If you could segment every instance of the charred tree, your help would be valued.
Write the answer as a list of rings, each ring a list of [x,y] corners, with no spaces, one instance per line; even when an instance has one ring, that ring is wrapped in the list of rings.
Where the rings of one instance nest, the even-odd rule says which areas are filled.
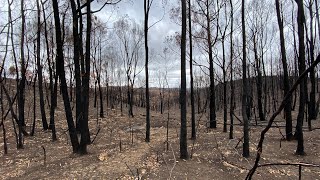
[[[74,78],[75,76],[76,89],[75,87],[76,93],[76,122],[78,122],[80,118],[82,110],[81,104],[81,84],[80,65],[80,48],[79,32],[78,13],[76,4],[74,0],[70,0],[71,8],[72,12],[72,16],[73,30],[72,28],[73,34],[73,39],[74,47],[73,53],[74,62],[75,68],[74,66],[75,73]],[[82,12],[79,9],[80,13]]]
[[[192,31],[192,27],[191,8],[191,0],[188,0],[188,17],[189,35],[189,52],[190,60],[189,64],[190,68],[190,88],[191,112],[191,139],[196,139],[196,129],[195,112],[195,104],[194,91],[194,87],[193,68],[193,50]]]
[[[242,0],[241,14],[242,24],[242,39],[243,47],[242,51],[243,55],[242,60],[242,89],[242,106],[243,126],[244,139],[243,142],[243,154],[242,152],[243,157],[249,157],[249,121],[247,112],[247,108],[249,105],[248,98],[248,94],[247,77],[247,63],[246,44],[246,38],[245,19],[245,0]]]
[[[153,0],[144,0],[144,36],[145,44],[144,42],[145,48],[145,69],[146,87],[145,93],[146,101],[146,135],[145,140],[146,142],[150,142],[150,104],[149,85],[149,68],[148,70],[149,64],[148,66],[149,60],[149,56],[148,37],[148,33],[149,27],[148,23],[149,17],[149,13]]]
[[[259,117],[260,121],[265,121],[265,116],[263,111],[262,98],[262,80],[261,63],[260,58],[258,56],[257,43],[257,39],[256,34],[255,32],[253,36],[254,56],[257,75],[256,79],[257,95],[258,103],[257,101],[258,107]]]
[[[180,108],[181,106],[180,112],[181,118],[180,139],[180,158],[183,159],[188,159],[189,157],[187,147],[187,125],[186,116],[187,112],[186,105],[186,26],[187,28],[186,19],[186,0],[181,0],[182,10],[182,19],[181,40],[181,77],[180,98]]]
[[[44,32],[46,48],[46,55],[49,73],[49,84],[50,94],[53,93],[53,73],[52,62],[50,58],[49,38],[48,35],[47,21],[44,21]],[[52,116],[50,115],[49,129],[52,129],[52,126],[54,126],[54,116],[50,117]],[[43,19],[46,19],[45,8],[43,8],[42,11],[43,15]],[[44,7],[44,3],[45,2],[41,1],[42,7]],[[51,110],[51,104],[50,106],[50,112]],[[51,102],[53,100],[51,99],[50,99]],[[55,136],[57,135],[52,135]],[[49,103],[49,99],[48,102]],[[48,97],[48,94],[47,95]]]
[[[56,0],[52,0],[53,9],[55,26],[56,38],[56,45],[57,43],[56,49],[57,53],[56,54],[56,72],[59,77],[61,85],[60,84],[63,98],[66,117],[68,126],[69,134],[74,154],[78,152],[79,144],[79,143],[76,131],[74,124],[71,107],[69,99],[68,90],[68,89],[65,76],[64,63],[63,44],[61,37],[61,27],[59,14],[59,10],[58,1]]]
[[[85,73],[83,74],[82,81],[82,111],[83,116],[80,120],[80,131],[81,137],[79,149],[79,153],[82,154],[86,154],[87,152],[87,145],[90,144],[90,136],[88,124],[89,119],[89,90],[90,70],[90,53],[91,29],[92,25],[91,18],[91,1],[87,0],[87,14],[86,12],[87,18],[86,41],[85,65]]]
[[[306,92],[307,94],[305,87],[307,84],[307,80],[305,76],[300,84],[300,88],[299,109],[297,120],[296,131],[295,136],[298,141],[298,145],[297,147],[296,154],[300,155],[304,155],[305,154],[304,149],[304,144],[302,127],[303,123],[304,115],[306,100]],[[301,77],[301,75],[306,69],[305,59],[305,55],[304,26],[305,21],[303,0],[295,0],[297,4],[298,8],[298,13],[297,17],[298,29],[299,49],[298,64],[299,62],[299,74]]]
[[[315,97],[316,91],[316,85],[315,68],[312,68],[310,72],[310,79],[311,85],[310,96],[310,100],[308,104],[308,115],[309,113],[308,120],[308,127],[310,131],[312,129],[311,124],[311,120],[315,120],[317,115],[316,114],[316,95]],[[310,37],[307,41],[309,45],[309,63],[311,64],[315,61],[314,44],[314,30],[313,24],[314,26],[313,15],[313,2],[310,0],[308,5],[310,20],[309,24],[310,32]]]
[[[234,108],[234,94],[235,94],[234,90],[233,73],[233,58],[234,54],[233,43],[233,21],[234,19],[233,4],[232,0],[229,1],[231,10],[230,24],[231,22],[230,38],[230,92],[231,90],[230,99],[230,110],[229,112],[230,116],[230,120],[229,139],[233,139],[233,132]]]
[[[21,0],[21,19],[22,17],[21,34],[20,53],[21,57],[20,58],[20,63],[21,67],[20,69],[21,79],[19,80],[18,91],[18,113],[19,111],[18,120],[19,118],[18,125],[19,133],[18,137],[18,141],[19,139],[17,147],[19,149],[23,148],[23,139],[22,132],[26,125],[25,122],[24,110],[25,104],[25,96],[24,98],[25,92],[25,84],[26,78],[25,74],[26,70],[24,52],[24,47],[25,35],[24,37],[25,31],[25,17],[24,4],[24,0]]]
[[[81,79],[85,73],[85,68],[83,46],[83,20],[82,13],[81,8],[82,10],[81,1],[79,0],[77,0],[77,8],[78,12],[77,13],[79,29],[78,30],[78,44],[80,67],[80,72],[79,76],[80,80],[78,78],[78,85],[77,82],[77,78],[76,81],[76,87],[79,87],[77,92],[76,93],[76,97],[78,92],[79,99],[80,100],[75,100],[77,101],[76,108],[80,109],[78,110],[76,110],[76,129],[77,133],[81,133],[80,131],[81,127],[80,123],[82,120],[84,116],[83,111],[83,95],[82,97],[83,89],[83,83],[82,85],[83,78]],[[75,76],[77,76],[76,68],[78,67],[75,67]],[[75,15],[77,14],[73,14],[73,16]],[[80,93],[80,97],[79,95]]]
[[[40,45],[41,27],[41,23],[40,18],[41,14],[39,1],[36,1],[37,9],[37,39],[36,37],[37,46],[36,55],[37,53],[36,59],[37,67],[38,85],[39,94],[40,106],[41,116],[43,129],[46,130],[48,129],[48,125],[46,116],[44,99],[43,88],[43,79],[42,72],[43,74],[42,67],[40,57]]]
[[[280,39],[281,53],[281,57],[283,69],[283,78],[284,92],[284,96],[289,92],[290,88],[289,76],[288,69],[286,54],[285,42],[284,35],[283,19],[281,14],[280,11],[280,5],[279,0],[275,0],[276,5],[277,17],[278,22]],[[286,138],[287,140],[291,140],[293,138],[292,129],[292,116],[291,111],[292,99],[290,98],[289,97],[284,108],[286,123]]]

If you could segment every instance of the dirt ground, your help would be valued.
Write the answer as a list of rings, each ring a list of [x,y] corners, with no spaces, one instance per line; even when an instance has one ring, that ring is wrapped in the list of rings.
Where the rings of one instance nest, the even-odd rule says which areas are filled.
[[[107,109],[105,118],[97,118],[97,109],[92,107],[90,121],[91,139],[96,138],[92,145],[88,146],[89,155],[77,156],[72,153],[66,126],[65,114],[61,107],[56,110],[57,131],[58,141],[51,143],[51,131],[41,131],[41,121],[38,116],[35,136],[24,138],[24,149],[16,151],[15,139],[12,129],[11,118],[5,121],[9,151],[7,155],[3,155],[3,138],[1,129],[0,144],[0,179],[229,179],[244,179],[252,166],[256,155],[256,147],[260,134],[266,123],[258,123],[262,126],[251,126],[250,133],[250,158],[242,158],[242,144],[240,140],[242,136],[242,126],[235,126],[234,133],[235,138],[230,140],[228,133],[222,133],[222,114],[218,112],[217,117],[218,125],[217,129],[209,129],[205,127],[209,117],[204,114],[197,114],[197,140],[188,140],[188,152],[193,157],[187,160],[179,160],[179,109],[171,109],[168,133],[169,137],[168,150],[166,139],[167,110],[163,115],[158,112],[152,112],[151,123],[151,143],[144,142],[145,126],[145,114],[144,109],[134,108],[135,118],[128,118],[126,108],[122,117],[119,109]],[[274,163],[297,163],[302,162],[316,164],[320,164],[320,142],[319,129],[308,131],[306,127],[304,132],[305,156],[295,156],[297,141],[281,141],[284,127],[279,128],[272,128],[267,134],[263,148],[262,158],[259,164]],[[254,179],[298,179],[298,166],[269,166],[259,168],[254,176]],[[302,179],[320,179],[320,167],[302,167]],[[317,120],[312,122],[314,128],[320,128],[320,122]],[[280,127],[284,125],[282,118],[278,116],[277,123]],[[32,111],[30,110],[28,123],[31,124]],[[97,129],[101,130],[96,137]],[[240,123],[235,119],[235,125]],[[190,132],[190,127],[188,123],[188,132]],[[44,149],[46,157],[44,159]]]

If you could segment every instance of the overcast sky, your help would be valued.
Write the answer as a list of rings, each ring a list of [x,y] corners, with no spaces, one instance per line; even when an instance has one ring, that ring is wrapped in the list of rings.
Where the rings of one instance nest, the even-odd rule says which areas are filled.
[[[159,55],[163,52],[163,48],[165,47],[165,38],[169,36],[181,31],[181,28],[170,19],[170,15],[169,11],[175,1],[168,1],[166,6],[164,7],[161,0],[154,0],[150,13],[149,20],[149,26],[160,20],[162,20],[154,25],[149,31],[150,68],[150,86],[158,86],[158,79],[157,75],[159,70],[165,71],[166,68],[168,72],[167,75],[170,87],[178,87],[180,83],[180,59],[176,53],[170,52],[166,60]],[[143,0],[123,0],[114,7],[109,7],[105,8],[96,15],[104,22],[108,22],[107,23],[108,28],[112,28],[115,21],[124,16],[128,16],[129,18],[133,19],[143,27],[144,17],[144,7]],[[99,9],[102,3],[95,3],[91,9]],[[142,58],[142,64],[144,64],[144,58]],[[141,75],[144,77],[144,70]],[[179,49],[177,48],[174,50],[179,51]]]
[[[178,87],[180,84],[180,59],[179,54],[180,48],[173,45],[169,46],[176,52],[170,51],[168,54],[166,59],[163,58],[163,49],[169,45],[164,42],[167,36],[173,35],[177,32],[180,33],[181,27],[173,22],[170,18],[170,8],[178,5],[179,1],[175,0],[166,0],[167,4],[164,6],[161,0],[154,0],[149,17],[149,25],[157,23],[149,29],[149,51],[150,86],[152,87],[159,86],[158,82],[159,80],[159,74],[167,71],[168,82],[170,87]],[[123,17],[126,16],[138,23],[143,29],[144,17],[144,0],[123,0],[115,6],[107,5],[102,10],[95,14],[106,26],[109,30],[113,28],[113,23]],[[97,0],[92,2],[92,11],[100,9],[105,1],[106,0]],[[5,2],[0,8],[5,16],[0,19],[0,24],[5,24],[7,16],[5,11],[7,8]],[[20,6],[13,6],[12,7],[13,12],[19,12]],[[144,71],[142,71],[139,78],[144,80]],[[144,57],[141,57],[141,66],[144,66]],[[113,35],[110,37],[117,41],[117,37]],[[13,13],[14,18],[20,14],[18,13]],[[187,72],[189,75],[189,69],[187,65]],[[114,48],[118,48],[115,43]],[[14,28],[18,28],[17,24]],[[85,12],[85,7],[82,11]]]

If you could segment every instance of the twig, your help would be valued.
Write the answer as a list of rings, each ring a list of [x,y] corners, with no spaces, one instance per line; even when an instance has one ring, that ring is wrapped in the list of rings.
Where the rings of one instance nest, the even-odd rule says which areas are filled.
[[[242,124],[244,123],[240,120],[239,116],[238,118],[234,112],[231,114]]]
[[[94,138],[93,139],[90,144],[94,144],[93,143],[97,137],[101,129],[102,128],[99,128],[96,133]]]
[[[41,146],[43,150],[44,156],[44,160],[43,158],[44,162],[44,165],[46,165],[46,150],[44,146]]]
[[[174,163],[173,166],[170,171],[169,178],[170,180],[172,178],[172,174],[174,167],[175,169],[176,163],[176,159],[175,154],[173,150],[171,143],[170,145],[174,159]]]
[[[259,167],[274,166],[274,165],[281,166],[296,166],[311,167],[320,167],[320,165],[319,164],[303,163],[267,163],[265,164],[261,164],[257,166]]]
[[[302,82],[304,78],[320,61],[320,55],[318,55],[316,59],[317,60],[313,62],[309,68],[302,73],[296,81],[290,90],[286,95],[283,100],[280,106],[277,110],[271,117],[266,128],[261,132],[261,135],[257,149],[258,150],[257,152],[256,159],[254,165],[247,175],[246,179],[247,179],[251,180],[253,175],[258,167],[262,152],[263,140],[264,142],[265,135],[271,127],[277,115],[279,115],[286,104],[287,100],[291,97],[292,94],[300,83]]]
[[[134,178],[135,176],[135,175],[133,171],[131,169],[125,161],[124,163],[126,166],[130,171],[133,176]]]

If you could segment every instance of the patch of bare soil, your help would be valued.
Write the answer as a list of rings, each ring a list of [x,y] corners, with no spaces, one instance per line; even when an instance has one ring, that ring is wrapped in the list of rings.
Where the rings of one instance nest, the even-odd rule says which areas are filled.
[[[188,160],[179,160],[179,109],[170,110],[169,131],[169,144],[166,143],[167,110],[163,115],[157,112],[152,112],[151,143],[144,142],[145,126],[144,109],[134,108],[135,118],[128,118],[125,110],[122,117],[119,109],[113,110],[108,109],[106,118],[97,118],[96,109],[92,108],[90,120],[91,139],[95,138],[96,132],[100,129],[93,144],[88,147],[89,154],[82,156],[73,155],[69,141],[64,112],[61,107],[56,111],[58,141],[51,142],[51,131],[40,131],[41,121],[37,118],[37,130],[34,137],[26,137],[24,142],[25,148],[21,150],[16,150],[15,139],[12,129],[12,123],[9,118],[5,122],[10,153],[5,156],[1,150],[0,155],[1,166],[0,171],[0,179],[140,179],[244,179],[255,160],[257,143],[259,139],[261,131],[266,123],[259,122],[260,126],[251,126],[250,137],[250,158],[242,158],[242,126],[235,126],[234,139],[228,139],[229,133],[222,133],[222,114],[218,114],[218,129],[206,129],[207,115],[197,114],[197,140],[188,140],[189,153],[192,157]],[[277,118],[277,123],[281,128],[272,128],[267,134],[263,148],[261,164],[272,163],[297,163],[302,162],[307,163],[320,164],[320,143],[319,130],[304,131],[304,139],[306,156],[295,156],[297,141],[281,141],[284,130],[284,119]],[[254,176],[254,179],[298,179],[298,166],[268,166],[259,168]],[[320,179],[320,168],[302,167],[302,179]],[[320,127],[319,119],[313,122],[313,127]],[[3,139],[1,135],[0,149],[3,150]],[[234,124],[240,124],[237,120]]]

